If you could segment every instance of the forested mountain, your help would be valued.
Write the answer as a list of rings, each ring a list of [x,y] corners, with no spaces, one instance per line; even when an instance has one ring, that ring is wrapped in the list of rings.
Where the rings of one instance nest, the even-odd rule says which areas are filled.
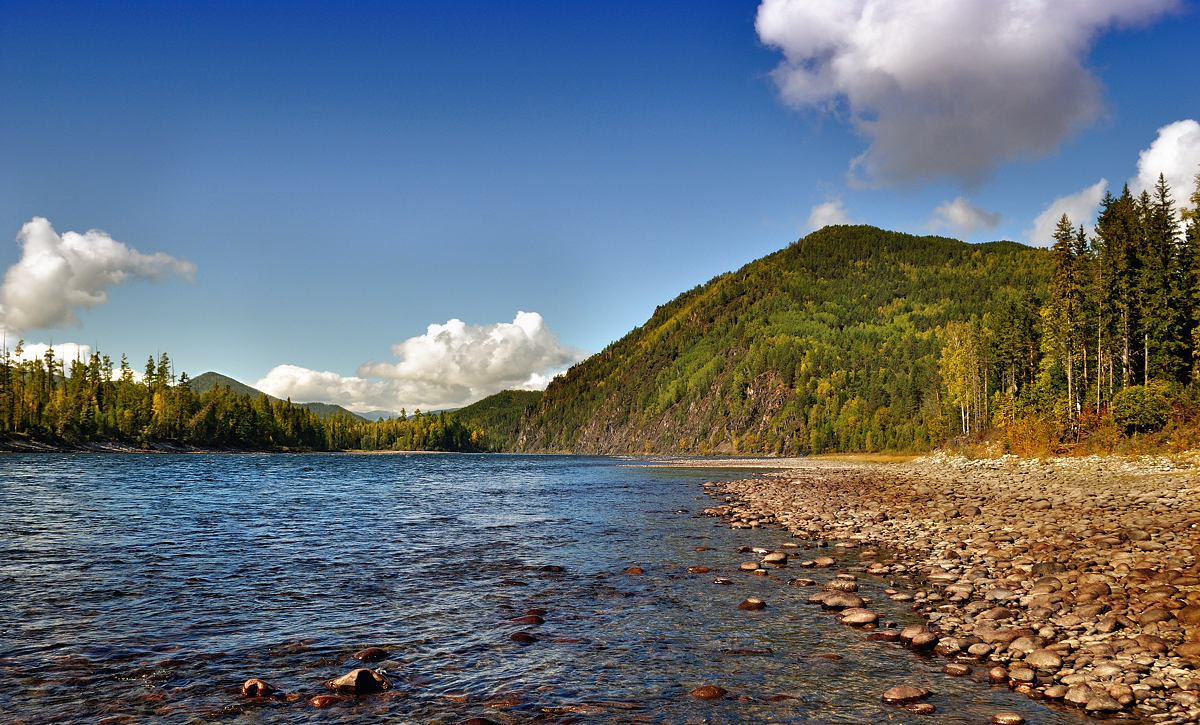
[[[657,309],[649,322],[552,381],[542,399],[524,415],[514,448],[522,450],[615,453],[699,453],[792,454],[831,451],[919,451],[951,441],[1026,454],[1080,450],[1118,450],[1136,444],[1156,450],[1200,446],[1200,178],[1188,209],[1180,213],[1162,177],[1152,193],[1109,195],[1092,233],[1062,217],[1050,251],[1007,242],[973,245],[938,237],[918,237],[865,226],[828,226],[779,251],[696,288]]]
[[[1050,253],[1010,242],[973,245],[941,237],[919,237],[866,226],[833,226],[817,231],[784,249],[710,281],[658,308],[647,323],[553,381],[538,404],[525,416],[516,448],[531,451],[712,453],[802,453],[835,450],[923,449],[946,435],[938,364],[943,343],[940,330],[952,321],[982,315],[999,306],[1044,296],[1050,279]]]
[[[253,398],[266,394],[233,378],[214,372],[210,371],[197,376],[191,380],[191,389],[198,394],[206,393],[216,387],[225,387],[235,394],[240,395],[247,395]],[[369,419],[339,405],[320,402],[293,402],[292,405],[312,412],[322,418],[328,418],[335,415],[344,415],[365,422]],[[280,400],[272,396],[268,396],[272,400]]]
[[[495,451],[509,451],[515,448],[522,418],[528,409],[539,401],[542,396],[542,391],[504,390],[463,408],[454,411],[453,415],[466,426],[480,430],[487,434],[488,440]]]

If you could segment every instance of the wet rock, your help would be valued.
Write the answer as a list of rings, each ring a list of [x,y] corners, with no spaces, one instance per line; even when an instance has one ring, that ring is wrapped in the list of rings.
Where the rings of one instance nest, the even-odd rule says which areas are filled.
[[[816,580],[805,578],[793,578],[786,583],[791,586],[800,586],[802,587],[813,586],[817,584]]]
[[[487,718],[479,717],[471,718],[459,722],[455,725],[498,725],[500,724]]]
[[[909,643],[912,650],[922,651],[934,649],[939,641],[939,635],[933,632],[927,631],[914,635]]]
[[[903,709],[918,715],[930,715],[936,713],[936,708],[933,704],[927,703],[918,703],[916,704],[908,705]]]
[[[702,574],[710,572],[710,568],[702,566],[694,566],[686,568],[688,573],[698,574]]]
[[[1010,682],[1018,684],[1033,684],[1036,680],[1036,674],[1033,670],[1026,667],[1014,667],[1009,670],[1009,674]]]
[[[643,568],[636,566],[625,569],[623,573],[629,575],[640,575],[644,574]]]
[[[755,611],[763,609],[766,607],[765,601],[759,598],[753,597],[748,597],[736,606],[741,610]]]
[[[996,713],[989,721],[995,725],[1024,725],[1025,720],[1021,715],[1014,713]]]
[[[1062,685],[1054,685],[1046,688],[1043,694],[1048,699],[1061,699],[1066,695],[1068,688]]]
[[[972,670],[968,665],[960,663],[949,663],[944,666],[942,671],[946,674],[952,676],[965,676],[971,674]]]
[[[537,625],[544,624],[544,620],[541,616],[535,615],[525,615],[523,616],[514,618],[510,621],[520,624]]]
[[[326,687],[340,693],[353,694],[364,694],[382,691],[391,687],[390,681],[382,675],[372,670],[364,668],[358,668],[338,678],[333,679],[326,682]]]
[[[749,561],[743,562],[739,565],[739,570],[745,572],[751,572],[757,570],[759,567],[759,562],[755,561]]]
[[[329,706],[341,702],[347,698],[334,695],[319,695],[311,698],[310,703],[312,706],[320,708]]]
[[[278,690],[268,683],[261,679],[253,678],[246,681],[242,687],[242,695],[248,697],[269,697],[278,693]]]
[[[727,690],[719,686],[705,685],[696,688],[690,691],[690,695],[695,698],[703,700],[714,700],[722,698],[727,694]]]
[[[1009,681],[1009,676],[1008,672],[1005,668],[997,666],[992,668],[988,674],[990,684],[1007,684]]]
[[[913,638],[919,634],[929,632],[929,628],[924,625],[910,625],[901,630],[899,637],[902,643],[909,644]]]
[[[840,579],[836,579],[826,583],[823,587],[824,590],[829,591],[854,592],[858,591],[858,586],[857,581]]]
[[[866,602],[862,598],[855,594],[848,592],[835,592],[823,592],[823,596],[820,602],[824,608],[834,610],[852,608],[862,608]]]
[[[850,608],[842,611],[840,615],[840,620],[842,624],[850,626],[860,626],[877,623],[879,617],[876,613],[864,608]]]
[[[369,647],[358,652],[353,655],[353,659],[361,661],[372,662],[378,662],[387,658],[388,654],[384,649],[377,647]]]
[[[723,577],[719,577],[714,580],[713,584],[722,585],[730,585],[733,583],[731,579]]]
[[[874,632],[866,636],[869,641],[895,642],[898,641],[900,637],[899,633],[894,631],[882,631],[878,632]]]
[[[825,556],[823,557],[819,557],[814,560],[813,565],[817,568],[828,568],[836,565],[836,560],[832,557]]]
[[[941,656],[950,657],[957,655],[961,652],[961,645],[957,639],[953,637],[947,637],[939,640],[935,648],[935,652]]]
[[[537,637],[527,632],[517,632],[510,635],[509,639],[512,641],[523,644],[531,644],[537,642]]]
[[[772,552],[767,554],[762,558],[761,563],[765,565],[779,566],[787,564],[788,558],[788,554],[781,552]]]
[[[884,702],[891,704],[905,704],[915,702],[924,699],[929,696],[930,692],[924,688],[908,686],[894,686],[883,693],[882,698]]]

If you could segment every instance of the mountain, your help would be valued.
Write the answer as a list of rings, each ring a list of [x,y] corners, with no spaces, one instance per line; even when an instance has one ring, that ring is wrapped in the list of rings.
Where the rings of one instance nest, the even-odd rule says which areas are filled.
[[[201,394],[219,386],[228,388],[237,395],[248,395],[255,398],[266,394],[258,390],[227,376],[210,371],[190,380],[191,389],[196,393]],[[340,414],[345,415],[357,420],[367,422],[366,418],[337,405],[318,402],[292,403],[295,407],[309,410],[321,418],[326,418]],[[266,396],[276,401],[275,396]]]
[[[923,450],[946,424],[938,396],[941,329],[947,322],[985,315],[1004,300],[1025,300],[1046,290],[1050,267],[1049,252],[1008,241],[974,245],[938,236],[916,236],[865,226],[841,226],[822,228],[779,251],[692,289],[656,309],[651,320],[555,379],[524,416],[510,449],[535,452],[800,454],[827,451]]]
[[[543,395],[542,391],[504,390],[454,412],[455,417],[470,428],[475,428],[485,431],[491,444],[498,450],[512,450],[516,442],[522,418],[528,409],[539,401]]]

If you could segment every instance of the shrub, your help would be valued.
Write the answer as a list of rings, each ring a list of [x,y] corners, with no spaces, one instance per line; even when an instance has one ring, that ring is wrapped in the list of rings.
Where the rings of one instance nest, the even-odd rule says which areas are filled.
[[[1168,421],[1171,411],[1171,406],[1163,395],[1157,391],[1143,386],[1134,386],[1120,392],[1114,397],[1111,414],[1113,422],[1127,433],[1138,432],[1151,432],[1161,429]]]

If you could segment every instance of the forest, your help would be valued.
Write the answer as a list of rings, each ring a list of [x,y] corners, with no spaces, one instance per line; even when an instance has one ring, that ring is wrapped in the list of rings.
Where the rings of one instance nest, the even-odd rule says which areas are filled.
[[[483,451],[493,448],[482,430],[466,426],[452,415],[420,413],[370,422],[343,413],[324,417],[312,411],[262,395],[237,394],[222,385],[201,393],[193,392],[186,372],[176,378],[168,355],[148,359],[139,382],[123,355],[119,366],[108,356],[95,352],[86,360],[61,361],[50,348],[41,358],[28,359],[19,342],[15,350],[4,350],[0,360],[0,439],[11,441],[36,441],[66,448],[104,441],[148,448],[156,444],[213,449],[280,451],[390,450]]]
[[[1197,445],[1200,380],[1200,174],[1190,207],[1180,212],[1164,179],[1135,198],[1126,187],[1119,196],[1107,195],[1092,234],[1062,216],[1050,252],[1050,282],[1045,292],[1007,300],[988,313],[951,322],[944,331],[939,371],[954,418],[952,432],[967,440],[996,441],[1004,450],[1028,454],[1051,450],[1111,450],[1140,445],[1163,450]]]
[[[1106,198],[1094,234],[1062,221],[1049,251],[1009,242],[970,244],[939,237],[920,237],[863,226],[830,226],[659,306],[647,323],[552,381],[543,397],[527,410],[512,446],[516,450],[612,453],[771,454],[880,451],[917,452],[941,446],[981,446],[1024,454],[1195,445],[1200,328],[1200,246],[1195,211],[1179,215],[1164,181],[1151,193]]]

